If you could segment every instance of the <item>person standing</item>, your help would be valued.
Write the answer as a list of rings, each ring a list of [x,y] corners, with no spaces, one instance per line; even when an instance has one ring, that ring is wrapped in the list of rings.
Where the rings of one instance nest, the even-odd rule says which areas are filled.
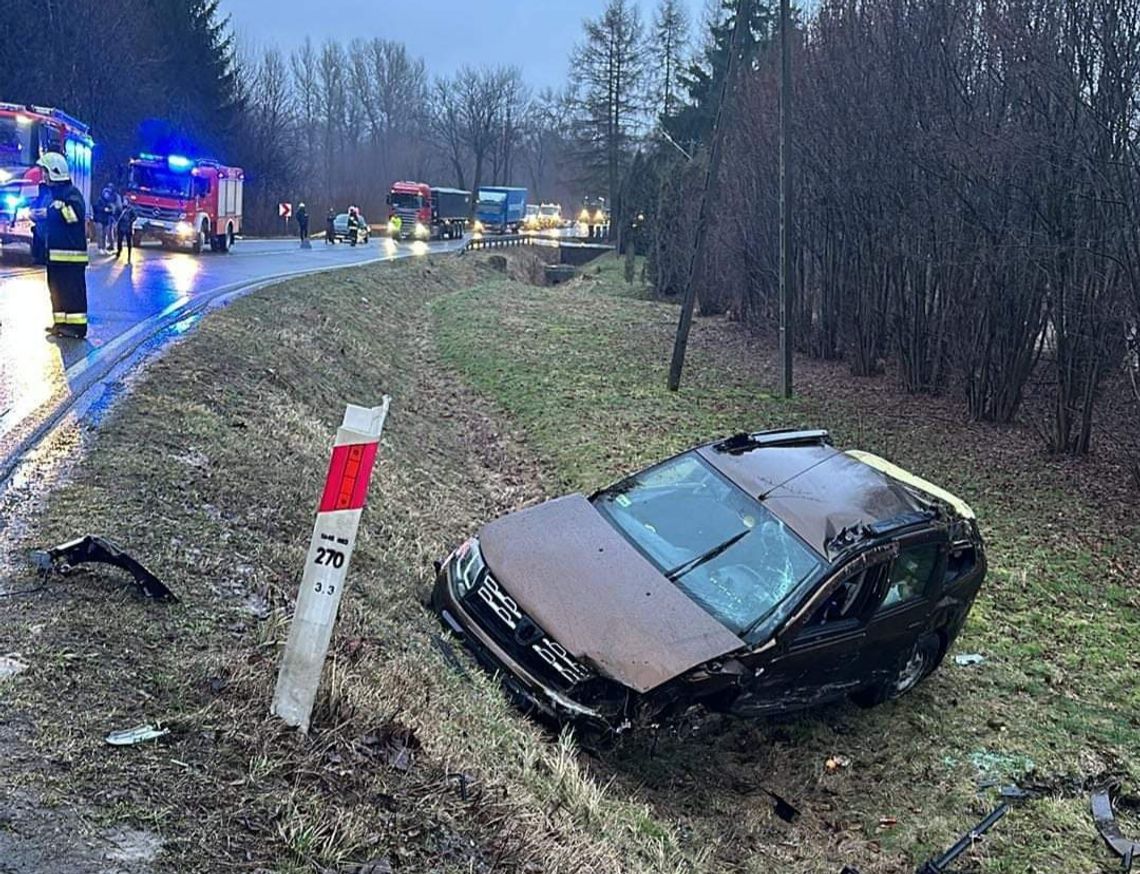
[[[116,260],[121,256],[125,241],[127,250],[127,265],[132,264],[133,246],[133,229],[137,216],[134,206],[128,200],[124,200],[122,207],[117,218],[116,227],[117,246],[115,256]]]
[[[335,245],[336,240],[335,219],[335,215],[334,210],[330,208],[326,218],[326,245]]]
[[[97,246],[100,253],[107,253],[111,250],[113,228],[116,210],[115,205],[115,191],[109,182],[103,189],[93,205],[93,219],[98,228]]]
[[[309,216],[305,203],[301,202],[298,207],[296,217],[300,238],[300,243],[302,248],[310,248],[309,237]]]
[[[349,206],[347,225],[347,231],[350,246],[355,247],[358,242],[360,230],[360,222],[357,211],[355,206]]]
[[[47,152],[39,160],[36,165],[42,170],[47,192],[47,206],[42,220],[47,254],[47,281],[53,309],[53,325],[47,330],[51,336],[81,339],[86,336],[88,327],[86,272],[88,261],[87,242],[85,230],[86,208],[83,195],[72,183],[66,159],[59,153]]]

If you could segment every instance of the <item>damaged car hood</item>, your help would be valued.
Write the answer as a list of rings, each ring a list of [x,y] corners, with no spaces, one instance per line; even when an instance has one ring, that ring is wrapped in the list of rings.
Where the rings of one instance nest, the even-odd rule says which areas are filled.
[[[594,665],[601,673],[637,691],[645,693],[697,665],[743,647],[744,643],[668,580],[599,514],[583,495],[574,494],[505,516],[486,525],[477,536],[489,571],[523,611],[576,658]]]

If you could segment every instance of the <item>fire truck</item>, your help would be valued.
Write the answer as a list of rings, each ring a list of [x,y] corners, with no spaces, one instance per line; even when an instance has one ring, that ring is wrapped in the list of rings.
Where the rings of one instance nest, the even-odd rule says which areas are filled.
[[[42,248],[32,220],[32,212],[38,205],[41,170],[34,165],[44,153],[54,151],[64,155],[70,168],[72,181],[80,189],[86,201],[90,202],[93,142],[88,126],[58,109],[31,105],[0,103],[0,243],[16,242],[30,244],[37,259],[42,260]]]
[[[190,247],[195,254],[201,253],[207,245],[215,252],[229,252],[241,230],[244,174],[243,169],[224,166],[215,160],[172,155],[143,154],[131,160],[127,196],[136,213],[135,230],[136,240],[158,239],[164,247]]]
[[[399,215],[401,225],[399,232],[400,237],[425,240],[462,238],[470,210],[471,192],[456,189],[432,187],[424,183],[403,181],[393,183],[387,199],[389,207],[389,234],[393,233],[396,225],[391,221]]]

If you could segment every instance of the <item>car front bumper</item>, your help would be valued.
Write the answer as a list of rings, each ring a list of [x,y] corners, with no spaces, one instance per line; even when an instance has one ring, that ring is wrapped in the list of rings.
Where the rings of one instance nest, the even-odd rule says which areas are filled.
[[[460,639],[483,667],[498,677],[501,684],[516,705],[525,711],[536,711],[556,721],[584,723],[606,732],[619,730],[599,712],[576,702],[545,684],[522,666],[487,634],[464,608],[455,590],[449,563],[444,563],[439,570],[433,592],[432,605],[445,628]]]

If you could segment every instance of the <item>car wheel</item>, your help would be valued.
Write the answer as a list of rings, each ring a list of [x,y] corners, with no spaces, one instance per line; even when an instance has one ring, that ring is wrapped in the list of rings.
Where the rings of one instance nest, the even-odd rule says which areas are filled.
[[[898,697],[910,691],[933,670],[938,661],[939,639],[933,635],[926,635],[918,641],[896,676],[893,686],[890,692],[890,697]]]
[[[871,707],[888,700],[899,698],[912,690],[936,668],[940,662],[943,654],[943,639],[937,634],[926,634],[918,640],[905,658],[900,661],[893,678],[883,683],[860,690],[850,696],[853,702],[862,707]]]

